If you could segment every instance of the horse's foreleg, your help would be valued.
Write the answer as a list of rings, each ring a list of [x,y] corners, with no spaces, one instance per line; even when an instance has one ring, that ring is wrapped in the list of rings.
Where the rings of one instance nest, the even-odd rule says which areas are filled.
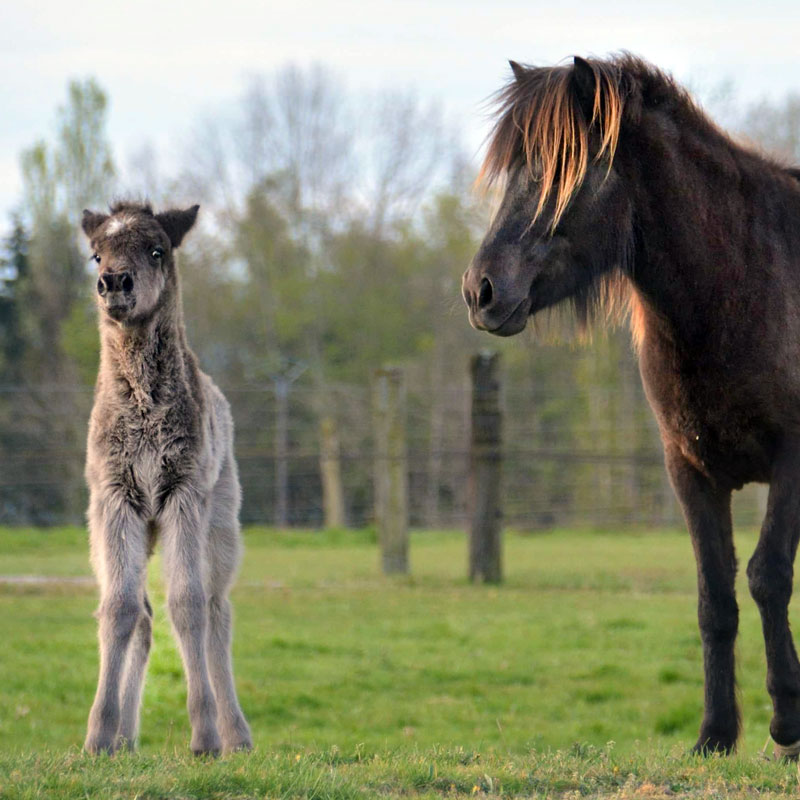
[[[793,565],[800,533],[800,494],[797,489],[800,478],[800,443],[794,442],[792,447],[786,447],[775,465],[769,493],[768,506],[759,541],[747,569],[750,591],[760,610],[766,650],[767,666],[767,688],[773,703],[774,714],[770,726],[770,732],[780,754],[795,757],[800,753],[800,667],[789,627],[788,607],[792,591]]]
[[[676,494],[683,508],[696,556],[698,585],[698,618],[703,648],[705,681],[704,702],[704,715],[698,739],[694,747],[695,752],[731,752],[735,747],[740,725],[735,693],[734,645],[738,627],[738,608],[735,596],[736,557],[733,543],[729,491],[719,490],[674,448],[666,447],[666,464]]]

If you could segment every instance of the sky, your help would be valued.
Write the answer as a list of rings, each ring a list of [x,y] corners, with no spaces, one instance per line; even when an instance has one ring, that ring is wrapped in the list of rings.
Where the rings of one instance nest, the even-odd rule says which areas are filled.
[[[624,50],[646,58],[693,88],[702,100],[730,81],[736,102],[746,104],[765,97],[777,100],[792,91],[800,93],[800,1],[683,0],[649,3],[645,0],[544,2],[537,0],[345,0],[336,3],[323,0],[193,0],[192,4],[153,0],[126,3],[113,0],[29,0],[17,4],[4,0],[0,28],[0,230],[7,227],[8,215],[21,196],[19,153],[39,139],[53,139],[57,107],[65,102],[67,81],[94,76],[110,97],[108,131],[116,160],[123,164],[148,143],[164,158],[179,150],[198,120],[230,113],[251,75],[269,75],[287,64],[327,66],[348,91],[387,89],[413,92],[422,100],[439,102],[476,164],[488,126],[484,101],[509,77],[508,58],[535,65],[554,64],[574,54],[600,56]]]

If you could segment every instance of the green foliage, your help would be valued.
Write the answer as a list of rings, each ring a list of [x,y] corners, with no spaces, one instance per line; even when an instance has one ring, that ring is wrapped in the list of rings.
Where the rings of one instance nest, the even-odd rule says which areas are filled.
[[[77,220],[84,205],[101,202],[109,196],[114,172],[105,132],[106,96],[93,80],[69,84],[67,103],[58,112],[58,129],[53,143],[39,141],[21,155],[24,190],[20,216],[8,241],[0,313],[0,341],[4,382],[13,390],[0,396],[0,442],[5,454],[0,469],[0,513],[3,519],[46,521],[81,518],[85,501],[80,458],[89,396],[75,391],[77,382],[91,382],[97,361],[96,327],[88,300],[93,282],[78,242]],[[41,459],[42,448],[57,442],[59,456]],[[57,470],[59,481],[55,481],[50,471]]]
[[[97,313],[94,302],[84,294],[81,302],[74,303],[62,326],[63,348],[64,355],[75,367],[76,379],[81,385],[90,386],[94,381],[98,370],[100,349],[99,338],[97,330]]]
[[[0,329],[0,371],[7,382],[19,381],[26,345],[22,310],[20,306],[20,300],[29,270],[29,235],[18,215],[12,219],[12,231],[5,243],[6,256],[0,259]]]

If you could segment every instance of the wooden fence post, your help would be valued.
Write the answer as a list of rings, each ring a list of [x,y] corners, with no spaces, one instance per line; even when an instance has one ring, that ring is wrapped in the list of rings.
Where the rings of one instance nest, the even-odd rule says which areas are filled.
[[[322,482],[323,496],[324,524],[326,529],[341,528],[345,526],[345,512],[341,477],[339,443],[335,421],[331,416],[324,416],[320,422],[320,466]]]
[[[374,371],[373,402],[375,440],[375,507],[383,572],[387,574],[408,572],[408,497],[405,425],[405,389],[403,371],[399,368],[387,367]]]
[[[501,536],[502,510],[501,506],[502,416],[500,407],[499,354],[488,351],[482,351],[471,358],[472,394],[469,494],[471,522],[469,556],[469,577],[473,582],[499,583],[502,579]]]
[[[289,437],[288,427],[289,423],[289,409],[288,402],[290,385],[288,381],[275,379],[274,384],[275,390],[276,414],[274,452],[275,456],[275,510],[274,523],[276,527],[283,529],[288,527],[289,517],[288,509],[289,503],[289,480],[288,471]]]

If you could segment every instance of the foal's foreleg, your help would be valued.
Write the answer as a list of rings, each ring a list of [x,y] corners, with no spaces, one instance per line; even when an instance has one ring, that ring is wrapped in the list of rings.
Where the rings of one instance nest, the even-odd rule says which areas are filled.
[[[92,497],[89,516],[93,563],[101,589],[101,599],[98,613],[100,662],[99,679],[95,698],[89,717],[85,749],[92,753],[103,751],[112,752],[117,748],[117,736],[120,719],[120,681],[132,635],[144,610],[143,595],[147,556],[145,523],[128,504],[109,498],[102,500]]]
[[[231,653],[232,635],[232,614],[230,600],[225,596],[211,598],[210,605],[209,652],[209,661],[210,671],[218,706],[218,724],[225,752],[240,750],[249,750],[253,747],[250,729],[239,704],[234,684]]]
[[[740,723],[735,693],[734,646],[738,628],[738,608],[735,596],[736,559],[732,536],[730,492],[717,489],[709,479],[697,470],[675,449],[666,447],[666,464],[676,494],[683,508],[696,556],[698,588],[698,619],[703,647],[705,680],[704,699],[704,716],[694,751],[702,753],[715,751],[730,752],[735,748]]]
[[[211,678],[218,707],[218,725],[225,751],[247,750],[252,747],[251,733],[238,701],[234,683],[231,650],[232,640],[232,610],[228,595],[238,565],[240,553],[240,535],[238,517],[240,489],[233,456],[230,452],[212,494],[208,548],[209,568],[209,616],[208,655]]]
[[[225,751],[248,750],[253,746],[249,727],[239,704],[234,683],[231,651],[232,641],[232,610],[228,595],[227,581],[230,577],[222,578],[218,570],[212,579],[211,599],[209,604],[210,620],[208,642],[208,653],[210,672],[218,707],[218,724]]]
[[[135,748],[139,726],[139,716],[143,684],[152,640],[152,609],[146,595],[144,595],[144,612],[140,616],[129,647],[127,660],[122,683],[120,720],[117,738],[117,746]]]
[[[788,608],[792,592],[793,566],[800,533],[800,494],[797,489],[800,478],[800,443],[795,442],[785,449],[775,466],[769,494],[768,506],[759,541],[747,569],[751,593],[760,610],[767,657],[767,688],[773,703],[774,713],[769,730],[780,754],[796,757],[800,751],[800,666],[789,627]]]
[[[164,563],[167,580],[167,605],[180,648],[186,674],[188,689],[187,705],[192,729],[191,750],[197,754],[218,754],[222,748],[216,722],[217,706],[210,682],[206,649],[208,630],[208,596],[205,588],[206,554],[208,532],[207,501],[189,488],[174,491],[166,501],[162,518],[162,534]]]

